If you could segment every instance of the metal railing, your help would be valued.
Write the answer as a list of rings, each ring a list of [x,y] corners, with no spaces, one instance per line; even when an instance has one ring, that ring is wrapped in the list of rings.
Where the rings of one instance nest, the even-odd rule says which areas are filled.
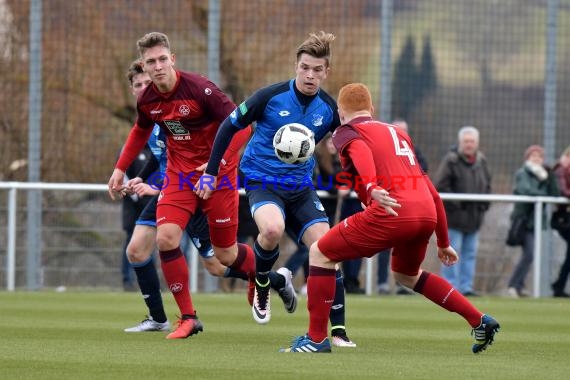
[[[6,287],[8,291],[15,291],[16,236],[17,190],[55,190],[78,191],[95,191],[106,192],[109,188],[104,184],[51,183],[9,182],[0,182],[0,189],[8,190],[7,214],[6,275],[7,273]],[[440,193],[442,200],[473,201],[518,203],[534,203],[534,229],[535,237],[534,246],[533,297],[540,297],[543,284],[541,280],[541,272],[543,256],[542,251],[543,205],[548,204],[570,204],[569,200],[563,197],[528,196],[489,194],[472,194]],[[372,259],[367,259],[366,266],[366,294],[370,295],[373,291],[373,274]],[[191,278],[197,279],[197,265],[191,265]],[[318,191],[318,195],[323,198],[331,196],[327,191]],[[197,291],[197,281],[192,281],[191,286],[192,291]],[[194,251],[190,261],[196,263],[197,259]],[[240,194],[245,193],[241,189]]]

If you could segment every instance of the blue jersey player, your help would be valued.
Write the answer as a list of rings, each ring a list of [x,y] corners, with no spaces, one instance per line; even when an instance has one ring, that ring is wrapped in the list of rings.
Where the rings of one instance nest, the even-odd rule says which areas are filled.
[[[279,244],[286,227],[301,241],[309,247],[329,230],[329,220],[315,190],[311,184],[315,162],[313,158],[301,164],[286,164],[279,160],[274,153],[272,141],[276,131],[282,126],[289,123],[301,123],[313,131],[316,143],[340,124],[336,103],[333,98],[320,88],[330,69],[330,44],[336,38],[333,34],[322,31],[311,35],[297,48],[294,79],[274,84],[259,90],[237,107],[223,123],[217,134],[205,174],[203,183],[218,184],[222,187],[223,179],[217,178],[220,161],[233,135],[242,129],[255,122],[255,128],[253,136],[247,145],[240,164],[251,212],[260,232],[254,244],[256,260],[256,282],[252,314],[256,322],[263,324],[269,322],[271,314],[270,301],[270,287],[277,289],[289,312],[293,312],[296,305],[296,296],[291,284],[291,271],[281,267],[277,272],[282,276],[272,276],[271,270],[279,255]],[[339,289],[333,310],[338,315],[331,315],[333,341],[342,346],[356,346],[347,338],[344,323],[344,289],[342,285],[342,276],[339,270],[337,283]],[[215,187],[204,186],[196,192],[206,200]]]

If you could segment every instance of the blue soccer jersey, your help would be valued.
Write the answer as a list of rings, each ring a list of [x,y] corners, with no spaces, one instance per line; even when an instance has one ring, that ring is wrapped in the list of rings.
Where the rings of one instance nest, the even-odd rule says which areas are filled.
[[[302,164],[287,164],[279,160],[274,152],[273,143],[274,136],[278,129],[288,123],[299,123],[304,125],[314,132],[316,144],[330,131],[334,130],[340,123],[336,103],[333,98],[321,89],[315,96],[307,96],[302,94],[294,88],[295,79],[278,83],[259,90],[235,109],[229,117],[232,124],[241,129],[255,122],[254,133],[245,150],[239,167],[246,179],[253,179],[261,181],[274,179],[289,183],[310,183],[315,163],[314,157]]]

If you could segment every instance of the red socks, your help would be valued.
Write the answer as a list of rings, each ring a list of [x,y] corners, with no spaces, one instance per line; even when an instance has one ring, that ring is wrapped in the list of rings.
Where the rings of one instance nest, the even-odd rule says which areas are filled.
[[[336,273],[335,269],[329,269],[313,266],[309,266],[309,276],[307,282],[308,305],[307,305],[310,316],[309,330],[308,334],[313,342],[321,342],[324,338],[328,337],[328,323],[330,311],[334,300],[336,285]]]
[[[441,277],[435,274],[423,271],[413,290],[420,293],[433,302],[449,311],[457,313],[464,317],[471,326],[475,328],[480,325],[482,313],[464,296],[458,291],[452,287],[450,283]]]
[[[238,271],[246,273],[250,277],[255,276],[255,255],[251,247],[246,244],[238,243],[238,250],[237,257],[234,263],[230,267]]]
[[[173,295],[181,313],[181,317],[184,315],[196,315],[192,303],[189,286],[189,273],[187,263],[179,247],[175,248],[176,249],[165,251],[159,251],[162,271],[167,284]]]

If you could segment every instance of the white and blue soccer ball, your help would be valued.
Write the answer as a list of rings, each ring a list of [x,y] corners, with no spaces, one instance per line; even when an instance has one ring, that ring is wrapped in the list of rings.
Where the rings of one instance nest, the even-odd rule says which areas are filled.
[[[299,164],[305,162],[310,159],[314,152],[315,146],[315,142],[314,133],[307,127],[299,123],[292,123],[282,126],[276,133],[273,140],[273,144],[275,155],[283,162],[289,164]]]

